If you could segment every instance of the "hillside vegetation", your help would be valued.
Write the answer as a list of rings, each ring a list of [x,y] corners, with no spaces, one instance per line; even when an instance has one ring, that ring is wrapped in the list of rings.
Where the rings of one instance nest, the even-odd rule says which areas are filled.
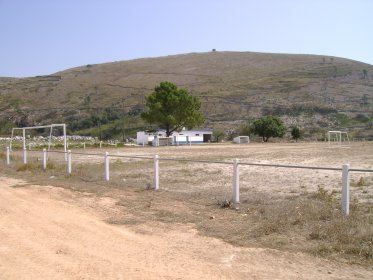
[[[67,122],[70,132],[91,134],[105,138],[116,137],[120,139],[132,134],[138,129],[143,129],[145,125],[138,116],[144,109],[144,98],[162,81],[169,81],[197,96],[201,99],[203,111],[206,117],[205,127],[218,127],[228,130],[236,130],[243,123],[263,115],[276,115],[281,117],[288,126],[297,125],[304,129],[306,137],[323,138],[325,130],[340,129],[347,130],[355,137],[373,138],[373,66],[343,58],[309,55],[295,55],[242,52],[211,52],[209,53],[196,53],[83,66],[56,73],[52,75],[26,78],[0,78],[0,134],[6,135],[14,124],[19,126]]]

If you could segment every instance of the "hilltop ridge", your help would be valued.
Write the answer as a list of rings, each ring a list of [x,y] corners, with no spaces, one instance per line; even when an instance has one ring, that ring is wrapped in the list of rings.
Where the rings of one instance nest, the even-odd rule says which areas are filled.
[[[49,75],[26,78],[0,78],[0,120],[20,125],[30,125],[55,122],[67,122],[72,130],[79,130],[89,128],[78,123],[94,115],[111,114],[114,121],[126,116],[136,117],[144,108],[144,98],[160,81],[170,81],[199,97],[207,120],[206,126],[218,126],[228,129],[234,129],[246,120],[266,114],[279,115],[289,125],[297,124],[306,129],[310,134],[317,133],[321,135],[323,130],[330,128],[350,129],[359,137],[371,136],[373,104],[373,66],[368,64],[342,58],[316,55],[273,54],[246,52],[210,52],[208,53],[194,53],[154,58],[147,58],[76,67]],[[93,121],[92,127],[98,126]]]

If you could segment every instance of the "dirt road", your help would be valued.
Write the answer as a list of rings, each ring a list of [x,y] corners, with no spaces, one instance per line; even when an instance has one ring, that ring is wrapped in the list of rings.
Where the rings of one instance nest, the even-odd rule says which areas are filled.
[[[238,248],[225,243],[217,239],[201,236],[190,226],[175,224],[153,224],[139,225],[130,229],[122,226],[105,223],[105,209],[116,207],[113,198],[98,198],[55,187],[30,185],[23,181],[0,176],[0,279],[373,279],[373,271],[361,267],[341,264],[301,254],[286,253],[274,250],[255,248]]]

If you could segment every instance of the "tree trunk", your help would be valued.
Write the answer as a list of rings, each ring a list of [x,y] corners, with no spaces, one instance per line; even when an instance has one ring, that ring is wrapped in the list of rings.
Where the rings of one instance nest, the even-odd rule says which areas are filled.
[[[171,132],[169,127],[167,125],[166,130],[166,136],[169,137],[171,136]]]

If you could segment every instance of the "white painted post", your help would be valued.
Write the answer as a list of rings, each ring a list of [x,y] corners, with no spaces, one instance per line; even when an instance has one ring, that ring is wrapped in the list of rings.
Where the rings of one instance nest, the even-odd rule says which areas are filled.
[[[6,157],[7,165],[10,165],[10,147],[6,147]]]
[[[100,150],[102,147],[102,141],[100,141]]]
[[[47,166],[47,151],[44,147],[43,152],[43,170],[46,170]]]
[[[105,159],[104,163],[105,167],[105,180],[108,181],[109,181],[109,176],[110,178],[109,173],[109,153],[107,152],[105,152]]]
[[[67,160],[66,155],[67,155],[66,152],[68,148],[67,138],[66,133],[66,126],[67,125],[63,124],[63,128],[64,140],[63,138],[64,144],[65,160]]]
[[[21,129],[23,130],[23,163],[26,164],[27,164],[27,157],[26,142],[26,138],[25,129]]]
[[[83,145],[83,148],[86,149],[86,143],[84,141]]]
[[[350,183],[349,168],[349,164],[344,164],[342,168],[342,202],[341,200],[342,206],[342,213],[347,216],[348,214],[349,216],[349,200],[350,202],[349,193]]]
[[[157,190],[159,189],[159,157],[160,156],[156,155],[154,157],[154,189]]]
[[[23,127],[22,131],[23,139],[23,149],[26,149],[26,137],[25,130]]]
[[[10,149],[12,152],[12,144],[14,133],[14,127],[12,130],[10,143],[9,144]]]
[[[27,150],[25,147],[23,150],[23,163],[26,164],[27,164]]]
[[[239,170],[239,160],[237,159],[234,160],[233,169],[233,195],[232,199],[233,203],[239,203],[239,196],[240,192],[239,183],[239,179],[240,175]]]
[[[67,153],[67,171],[69,176],[71,176],[72,168],[72,159],[71,150],[68,150]]]
[[[51,146],[52,135],[53,127],[51,124],[50,131],[50,132],[48,144],[48,150],[50,150]],[[66,152],[68,151],[64,150],[65,154],[65,160],[66,158]]]

